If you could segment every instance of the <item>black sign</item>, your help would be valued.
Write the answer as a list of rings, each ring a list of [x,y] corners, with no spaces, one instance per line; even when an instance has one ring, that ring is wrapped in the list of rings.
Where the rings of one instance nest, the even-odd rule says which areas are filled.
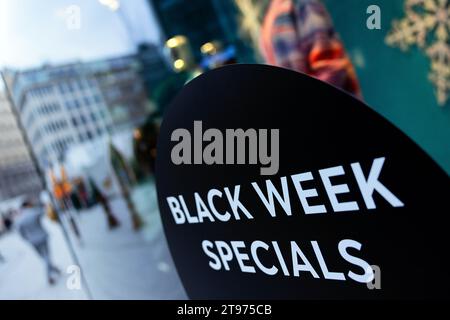
[[[159,203],[164,229],[175,264],[189,297],[194,299],[261,298],[313,299],[449,297],[450,274],[447,259],[449,252],[448,223],[450,187],[448,175],[420,148],[398,129],[359,100],[331,86],[302,74],[278,68],[258,65],[234,65],[208,72],[188,83],[174,101],[165,116],[160,133],[156,166]]]

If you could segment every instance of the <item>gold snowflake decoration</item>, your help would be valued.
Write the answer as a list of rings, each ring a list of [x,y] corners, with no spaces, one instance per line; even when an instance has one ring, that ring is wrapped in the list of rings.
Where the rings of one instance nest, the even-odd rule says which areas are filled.
[[[419,48],[423,49],[431,61],[431,66],[429,76],[430,81],[434,84],[437,100],[439,105],[444,106],[449,97],[450,81],[450,47],[449,43],[450,23],[450,0],[405,0],[405,18],[393,22],[392,29],[386,38],[387,44],[398,47],[405,51],[413,45],[417,45]]]
[[[250,39],[255,47],[257,48],[259,44],[260,30],[261,27],[260,16],[264,7],[258,1],[254,2],[253,0],[235,0],[235,3],[239,10],[241,15],[240,22],[240,28],[243,34],[247,35]]]

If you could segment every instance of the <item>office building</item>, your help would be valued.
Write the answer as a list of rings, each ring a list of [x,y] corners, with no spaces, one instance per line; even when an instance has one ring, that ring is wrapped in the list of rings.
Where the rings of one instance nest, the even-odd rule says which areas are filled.
[[[142,79],[142,73],[143,65],[139,55],[128,55],[116,58],[94,61],[80,65],[80,70],[95,81],[111,117],[112,123],[114,130],[119,131],[133,128],[142,124],[146,118],[155,108],[148,97],[145,79]],[[151,69],[147,73],[149,77],[158,77],[160,73],[162,61],[158,60],[156,64],[152,62]]]
[[[23,195],[30,196],[36,196],[42,189],[41,182],[34,166],[15,117],[13,111],[4,91],[0,90],[0,201]]]
[[[72,64],[61,66],[45,66],[40,68],[16,72],[7,71],[7,82],[13,97],[15,107],[20,116],[22,124],[39,162],[41,168],[47,168],[49,165],[63,161],[65,153],[71,145],[94,139],[112,131],[112,120],[102,95],[97,79],[85,71],[81,64]]]

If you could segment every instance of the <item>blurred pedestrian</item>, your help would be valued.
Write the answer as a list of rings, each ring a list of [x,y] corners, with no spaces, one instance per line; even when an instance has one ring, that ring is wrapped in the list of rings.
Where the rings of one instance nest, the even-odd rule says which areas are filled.
[[[6,227],[4,223],[4,219],[2,215],[0,213],[0,237],[4,231],[5,233],[6,231]],[[4,262],[5,260],[0,251],[0,262]]]
[[[45,264],[48,283],[52,285],[56,282],[56,277],[60,275],[60,270],[56,267],[55,267],[51,261],[48,243],[48,234],[41,224],[41,218],[44,214],[44,209],[40,206],[35,206],[31,200],[25,200],[21,209],[15,219],[14,224],[22,238],[30,244],[34,248]]]
[[[262,53],[267,63],[305,73],[342,89],[353,95],[360,97],[361,95],[359,86],[353,66],[334,28],[330,17],[325,7],[320,0],[270,0],[264,14],[260,36],[260,44]]]
[[[106,197],[96,185],[93,181],[91,181],[93,196],[96,201],[101,205],[106,216],[109,229],[113,229],[119,227],[120,225],[119,221],[117,219],[114,215],[111,209],[108,198]]]
[[[10,231],[12,227],[12,217],[14,214],[14,212],[10,210],[6,215],[5,217],[4,215],[3,221],[6,231]]]
[[[86,187],[84,182],[80,177],[77,181],[77,190],[79,198],[80,204],[81,204],[81,208],[84,209],[88,208],[88,196]]]

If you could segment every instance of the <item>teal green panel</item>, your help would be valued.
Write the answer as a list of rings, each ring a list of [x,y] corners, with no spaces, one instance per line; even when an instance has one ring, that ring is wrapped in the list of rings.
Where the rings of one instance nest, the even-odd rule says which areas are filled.
[[[404,15],[403,6],[404,0],[323,0],[329,10],[335,25],[355,65],[362,89],[365,101],[374,109],[384,116],[401,129],[426,151],[446,172],[450,174],[450,101],[444,106],[438,106],[434,91],[434,86],[428,80],[430,62],[427,56],[419,49],[415,47],[406,52],[389,46],[385,43],[385,37],[390,29],[393,19],[401,19]],[[381,30],[370,30],[366,28],[366,9],[371,3],[379,6],[381,10]]]

